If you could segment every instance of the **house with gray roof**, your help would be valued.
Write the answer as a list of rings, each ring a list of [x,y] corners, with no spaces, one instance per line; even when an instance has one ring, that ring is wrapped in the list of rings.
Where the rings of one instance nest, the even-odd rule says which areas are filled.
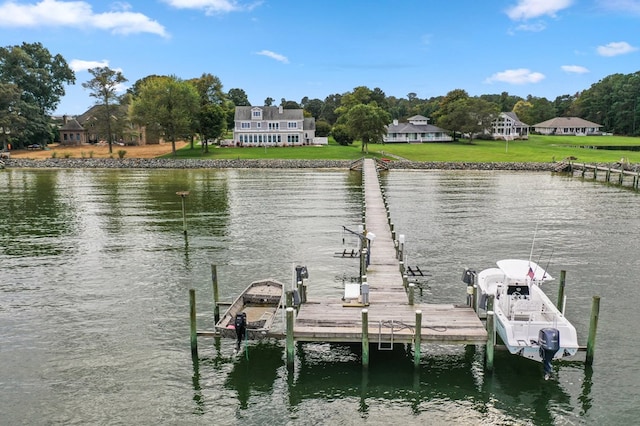
[[[311,145],[315,143],[315,118],[304,118],[303,109],[285,109],[281,106],[238,106],[235,110],[233,137],[233,143],[237,146],[258,146],[262,147],[277,146],[292,146]]]
[[[599,135],[602,125],[588,121],[578,117],[558,117],[533,125],[534,132],[546,135]]]
[[[408,118],[406,123],[399,123],[397,119],[393,120],[393,123],[387,126],[387,133],[383,137],[383,143],[412,143],[435,142],[446,142],[454,140],[448,133],[448,131],[428,123],[428,118],[420,115],[416,115]]]
[[[494,139],[502,139],[506,140],[521,139],[528,139],[529,131],[529,125],[522,122],[514,112],[501,112],[497,118],[493,120],[491,132]]]

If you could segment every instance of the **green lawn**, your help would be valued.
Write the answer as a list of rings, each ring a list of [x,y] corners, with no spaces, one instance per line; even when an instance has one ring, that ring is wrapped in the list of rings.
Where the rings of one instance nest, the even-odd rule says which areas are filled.
[[[492,141],[474,140],[472,144],[465,140],[447,143],[401,144],[370,144],[367,157],[386,157],[392,159],[396,156],[413,161],[486,162],[546,162],[559,161],[570,156],[576,157],[577,161],[591,163],[597,162],[606,163],[616,162],[623,158],[632,163],[640,163],[640,151],[591,149],[585,146],[605,146],[640,147],[640,138],[613,136],[549,136],[531,135],[528,141]],[[363,157],[360,141],[348,146],[341,146],[330,140],[330,144],[326,146],[285,147],[273,148],[234,148],[210,147],[208,154],[203,154],[199,146],[192,150],[188,147],[182,149],[177,152],[177,158],[220,159],[307,159],[352,160]]]

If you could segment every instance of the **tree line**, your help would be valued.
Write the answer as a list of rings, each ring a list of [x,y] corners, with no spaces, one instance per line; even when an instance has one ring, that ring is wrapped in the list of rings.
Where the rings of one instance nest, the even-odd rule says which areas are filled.
[[[506,93],[471,96],[463,89],[455,89],[444,95],[421,100],[414,92],[402,98],[386,95],[382,89],[359,86],[348,92],[331,94],[322,99],[305,97],[298,101],[281,98],[279,105],[287,109],[303,109],[305,116],[316,118],[316,136],[333,136],[338,143],[347,144],[362,139],[364,151],[367,144],[380,141],[387,125],[394,119],[402,121],[417,114],[428,117],[431,123],[454,133],[481,133],[500,112],[514,111],[522,122],[531,125],[556,117],[575,116],[601,124],[604,131],[637,137],[640,133],[640,71],[630,74],[614,74],[606,77],[585,90],[572,95],[562,95],[551,101],[543,97],[528,96],[524,98]],[[208,151],[208,143],[218,141],[234,124],[235,106],[251,106],[245,90],[235,87],[226,92],[219,78],[209,73],[187,80],[172,76],[150,75],[137,81],[122,95],[117,94],[118,87],[128,81],[123,74],[108,67],[98,67],[88,70],[92,78],[82,84],[96,100],[93,122],[85,124],[89,131],[108,141],[110,150],[115,139],[133,140],[143,126],[148,137],[162,137],[175,145],[176,140],[193,140],[196,135],[203,141],[203,150]],[[34,143],[49,143],[57,138],[57,126],[52,126],[51,115],[65,93],[64,86],[76,83],[76,77],[61,54],[52,55],[42,43],[26,43],[0,48],[0,138],[18,148]],[[273,106],[277,101],[268,96],[262,105]]]

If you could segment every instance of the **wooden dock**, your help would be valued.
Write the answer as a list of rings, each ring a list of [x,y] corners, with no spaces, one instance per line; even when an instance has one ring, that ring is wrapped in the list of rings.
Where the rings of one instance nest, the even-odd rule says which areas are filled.
[[[640,184],[640,172],[633,170],[626,170],[623,163],[617,163],[610,166],[605,166],[594,164],[571,162],[560,162],[554,171],[558,172],[567,172],[574,176],[579,176],[583,178],[589,178],[589,176],[594,180],[617,185],[629,187],[638,192]]]
[[[349,302],[342,299],[342,294],[330,299],[316,300],[312,294],[307,295],[308,300],[300,306],[293,324],[293,340],[300,342],[332,342],[359,343],[368,338],[371,344],[377,343],[381,349],[388,348],[394,343],[414,343],[418,341],[435,344],[487,344],[487,331],[473,309],[465,305],[441,304],[413,304],[408,292],[409,287],[403,276],[404,269],[397,257],[397,251],[388,212],[380,185],[376,162],[367,158],[362,164],[365,206],[365,233],[376,234],[368,249],[370,253],[369,264],[366,270],[366,282],[369,286],[368,305],[361,299]],[[419,335],[416,335],[416,318],[420,318]],[[369,324],[363,328],[363,319]]]

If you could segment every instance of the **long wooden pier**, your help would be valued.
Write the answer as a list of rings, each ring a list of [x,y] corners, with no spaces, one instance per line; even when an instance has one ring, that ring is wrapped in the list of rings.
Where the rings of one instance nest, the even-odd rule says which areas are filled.
[[[362,278],[364,292],[368,284],[368,297],[363,295],[352,301],[343,300],[341,295],[328,299],[318,300],[309,295],[307,302],[301,305],[293,324],[293,340],[301,342],[315,341],[332,342],[359,343],[369,339],[370,343],[377,343],[381,349],[388,348],[394,343],[408,343],[461,344],[487,344],[487,332],[474,311],[466,305],[440,304],[413,304],[413,298],[409,296],[403,266],[399,260],[388,213],[380,186],[378,173],[374,160],[366,159],[363,164],[365,235],[375,234],[373,241],[368,245],[369,263],[366,269],[366,278]]]

